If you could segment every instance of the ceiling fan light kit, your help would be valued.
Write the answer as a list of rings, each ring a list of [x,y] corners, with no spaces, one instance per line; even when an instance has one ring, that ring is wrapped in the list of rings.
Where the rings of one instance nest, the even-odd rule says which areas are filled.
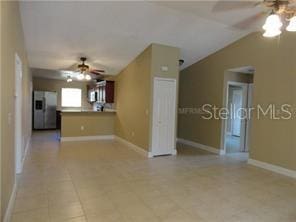
[[[274,30],[266,30],[263,34],[264,37],[272,38],[273,37],[279,36],[282,32],[280,29],[276,29]]]
[[[263,29],[267,31],[268,30],[273,30],[280,29],[282,27],[283,23],[282,23],[280,18],[279,15],[272,13],[272,14],[268,16],[264,25],[263,24]]]
[[[84,80],[88,81],[92,80],[93,77],[91,77],[95,75],[100,76],[102,76],[105,71],[106,70],[98,69],[90,69],[89,65],[86,65],[85,62],[88,59],[85,57],[81,57],[80,60],[82,63],[77,65],[77,70],[75,70],[74,73],[78,73],[77,77],[76,75],[77,80],[81,81]],[[72,80],[71,76],[67,76],[66,82],[72,82]],[[73,71],[71,71],[72,72],[73,74]]]
[[[280,29],[283,25],[279,16],[280,15],[275,14],[272,12],[267,18],[265,23],[262,28],[266,31],[264,32],[263,36],[266,37],[274,37],[280,35],[282,33]]]
[[[286,30],[292,32],[296,32],[296,15],[294,16],[290,19],[289,25],[286,27]]]
[[[268,16],[265,23],[262,28],[266,31],[264,32],[263,36],[266,37],[274,37],[278,36],[282,33],[281,28],[283,25],[283,24],[279,15],[275,14],[272,14]],[[290,20],[289,24],[286,28],[287,31],[291,32],[295,32],[296,30],[296,16],[293,16]]]
[[[73,81],[71,77],[69,76],[67,76],[67,81],[68,83]]]
[[[83,73],[79,73],[77,77],[78,80],[83,80],[84,78],[84,74]]]
[[[262,27],[265,31],[263,35],[265,37],[274,37],[278,36],[282,33],[281,28],[282,28],[283,24],[282,20],[285,19],[290,22],[286,28],[287,31],[291,32],[295,32],[296,30],[296,14],[295,3],[291,0],[284,1],[280,0],[265,0],[264,2],[266,3],[268,7],[272,7],[272,11],[270,15],[266,18],[265,24]]]
[[[90,79],[91,81],[91,76],[88,74],[86,74],[85,77],[85,79],[89,81]]]

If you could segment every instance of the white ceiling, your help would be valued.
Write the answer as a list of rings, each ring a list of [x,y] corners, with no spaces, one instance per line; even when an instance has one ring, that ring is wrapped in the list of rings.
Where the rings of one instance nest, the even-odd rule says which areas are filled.
[[[254,30],[240,30],[230,27],[251,15],[256,14],[260,8],[234,11],[229,13],[212,11],[215,2],[104,2],[77,2],[23,1],[20,5],[26,44],[30,66],[35,68],[50,69],[67,69],[77,62],[81,55],[87,56],[92,64],[97,68],[105,68],[108,74],[116,74],[151,43],[159,43],[179,47],[181,51],[181,56],[185,61],[183,68],[188,66],[244,36]]]

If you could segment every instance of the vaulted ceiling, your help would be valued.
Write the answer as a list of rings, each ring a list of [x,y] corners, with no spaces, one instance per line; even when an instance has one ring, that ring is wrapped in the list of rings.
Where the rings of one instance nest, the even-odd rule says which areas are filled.
[[[181,56],[185,61],[184,68],[235,41],[254,30],[254,29],[241,30],[233,28],[233,25],[247,17],[256,14],[260,8],[239,10],[227,12],[213,12],[215,2],[211,1],[205,2],[148,2],[144,1],[138,2],[85,2],[65,1],[61,2],[39,1],[22,1],[20,7],[29,62],[31,67],[47,69],[66,69],[76,63],[81,55],[87,56],[96,68],[105,68],[109,74],[116,74],[122,69],[145,48],[152,43],[159,43],[179,47],[181,51]]]

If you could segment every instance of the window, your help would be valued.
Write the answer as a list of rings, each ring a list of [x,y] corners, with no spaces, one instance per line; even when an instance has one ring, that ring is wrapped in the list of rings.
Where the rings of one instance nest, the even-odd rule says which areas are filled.
[[[81,98],[82,96],[81,89],[75,88],[62,88],[62,99],[61,97],[62,103],[62,107],[81,107]]]

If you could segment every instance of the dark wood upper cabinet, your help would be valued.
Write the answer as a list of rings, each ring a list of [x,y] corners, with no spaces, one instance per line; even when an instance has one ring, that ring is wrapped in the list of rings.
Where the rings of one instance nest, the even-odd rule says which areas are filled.
[[[110,81],[106,80],[107,81],[102,81],[97,83],[97,88],[98,102],[103,103],[114,103],[114,81]]]

